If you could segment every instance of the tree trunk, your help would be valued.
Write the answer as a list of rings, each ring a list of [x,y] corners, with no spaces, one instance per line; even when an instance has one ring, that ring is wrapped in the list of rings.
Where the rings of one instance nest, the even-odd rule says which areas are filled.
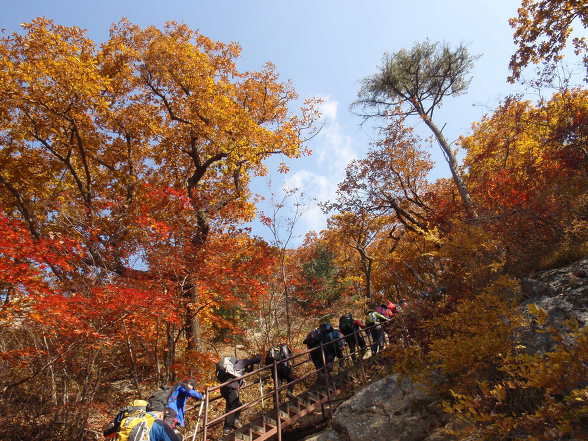
[[[193,284],[191,284],[186,287],[186,291],[184,293],[184,297],[188,298],[193,306],[192,308],[186,307],[186,315],[185,324],[187,345],[186,350],[198,350],[200,346],[200,324],[196,312],[196,307],[198,299],[198,292],[197,287]]]
[[[164,378],[166,383],[175,381],[175,372],[173,371],[173,367],[175,360],[176,343],[175,336],[175,326],[171,324],[167,324],[167,339],[165,353],[164,365],[165,369],[165,373]]]
[[[472,219],[477,219],[477,213],[475,207],[465,184],[458,170],[458,166],[457,161],[447,141],[442,133],[428,115],[424,113],[420,113],[419,115],[431,130],[434,134],[440,146],[443,151],[447,161],[454,181],[457,187],[467,213]]]
[[[281,274],[283,286],[284,293],[285,307],[286,316],[287,332],[287,341],[290,346],[292,345],[291,336],[291,324],[290,309],[288,288],[287,281],[287,277],[285,265],[285,251],[283,248],[282,252],[281,265]]]
[[[365,280],[365,295],[370,303],[372,299],[371,284],[371,276],[373,259],[367,255],[366,250],[361,248],[357,247],[361,257],[361,263],[364,274]]]

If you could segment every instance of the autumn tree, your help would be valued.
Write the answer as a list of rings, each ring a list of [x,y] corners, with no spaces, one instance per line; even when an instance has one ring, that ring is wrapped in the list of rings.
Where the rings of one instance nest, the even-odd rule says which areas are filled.
[[[312,248],[310,258],[303,263],[301,271],[303,278],[301,285],[302,296],[314,305],[318,307],[323,311],[339,299],[342,294],[344,289],[344,285],[340,279],[340,273],[339,269],[335,264],[335,255],[323,241],[318,241]]]
[[[399,121],[394,121],[382,131],[380,140],[371,147],[365,158],[353,161],[346,167],[345,177],[338,187],[336,203],[327,204],[328,208],[343,211],[353,211],[355,207],[363,206],[373,213],[393,216],[402,228],[416,233],[427,229],[427,212],[430,211],[426,199],[428,188],[427,176],[432,167],[428,155],[420,146],[421,140],[413,134],[412,130]]]
[[[148,279],[155,273],[130,267],[129,257],[149,251],[141,245],[145,237],[140,229],[133,228],[141,219],[150,188],[166,187],[192,209],[182,211],[182,222],[171,221],[179,226],[174,243],[185,248],[185,257],[191,259],[206,241],[211,229],[253,217],[253,206],[248,200],[248,184],[251,174],[264,174],[263,160],[273,154],[296,156],[303,152],[300,134],[311,122],[314,115],[311,107],[304,108],[301,116],[291,116],[286,107],[296,96],[290,85],[278,82],[274,67],[268,64],[262,71],[242,73],[236,69],[235,60],[240,50],[237,45],[214,42],[182,25],[171,23],[163,30],[152,27],[143,29],[124,21],[112,27],[110,38],[99,49],[80,29],[58,26],[42,18],[24,26],[27,33],[5,36],[2,46],[4,56],[0,70],[7,85],[2,92],[2,139],[5,155],[2,178],[5,200],[28,224],[33,234],[40,237],[51,230],[66,233],[73,229],[86,246],[88,267],[130,278]],[[185,293],[191,302],[197,304],[197,282],[189,279]],[[166,274],[168,278],[183,280],[186,274]],[[169,221],[168,217],[158,220],[162,226]]]
[[[297,188],[284,188],[280,196],[272,192],[270,199],[270,211],[266,214],[261,214],[261,222],[270,230],[272,237],[272,244],[276,249],[279,259],[279,276],[285,313],[286,325],[286,334],[288,343],[292,344],[292,309],[290,276],[288,269],[289,254],[288,249],[294,235],[296,225],[305,210],[304,195]],[[271,303],[274,308],[279,307],[282,303],[278,297],[274,297]],[[278,328],[282,326],[278,319],[271,324]],[[268,314],[268,318],[280,314],[276,311],[272,311],[272,314]],[[271,190],[271,180],[269,186]]]
[[[215,42],[183,25],[169,23],[162,29],[136,26],[126,21],[113,25],[109,38],[99,46],[77,27],[65,27],[40,18],[24,25],[21,33],[4,34],[0,42],[0,189],[0,206],[8,220],[26,228],[27,240],[45,250],[48,244],[72,239],[76,253],[56,247],[53,254],[31,250],[30,254],[7,261],[3,298],[5,309],[23,314],[6,332],[15,335],[2,353],[24,353],[33,345],[35,361],[27,373],[11,363],[10,378],[2,378],[1,387],[15,400],[51,371],[57,402],[79,407],[81,415],[72,415],[72,439],[81,437],[93,398],[117,375],[133,377],[138,388],[154,367],[158,381],[169,381],[211,361],[208,343],[225,330],[229,315],[254,307],[265,292],[264,280],[273,264],[271,250],[239,229],[240,222],[253,219],[255,208],[250,199],[250,177],[266,173],[263,161],[274,154],[296,157],[305,154],[302,138],[316,116],[313,103],[308,101],[297,115],[289,110],[296,95],[290,83],[280,82],[274,66],[268,64],[259,71],[241,72],[236,67],[239,45]],[[33,289],[25,289],[19,298],[13,294],[19,285],[18,272],[31,263],[42,269],[35,273],[52,296],[35,297]],[[45,317],[34,318],[34,309],[18,309],[22,300],[46,309]],[[18,323],[36,322],[29,334]],[[55,407],[54,420],[58,422],[65,407]],[[11,253],[9,245],[2,243],[1,256]],[[79,356],[64,358],[71,346]],[[51,436],[60,437],[59,428]]]
[[[371,249],[377,238],[386,228],[388,222],[384,217],[375,215],[364,209],[361,208],[353,212],[343,212],[335,214],[328,219],[328,227],[329,241],[335,241],[357,252],[360,272],[362,276],[364,288],[364,295],[367,300],[371,302],[373,295],[372,282],[375,260],[375,256],[371,254]]]
[[[470,81],[467,74],[472,70],[474,58],[462,44],[453,50],[447,45],[426,41],[417,44],[409,50],[403,49],[390,55],[385,53],[379,72],[363,80],[363,84],[359,92],[359,98],[353,106],[362,110],[361,115],[365,118],[377,117],[384,118],[404,118],[415,114],[429,127],[438,143],[449,166],[454,182],[458,189],[465,208],[470,217],[476,217],[475,207],[460,171],[456,154],[433,118],[435,111],[439,109],[446,97],[462,95],[467,89]]]
[[[517,17],[511,18],[509,22],[514,31],[514,42],[517,48],[510,61],[509,66],[511,73],[508,79],[512,83],[520,78],[522,70],[530,64],[541,64],[541,71],[543,78],[548,80],[553,77],[555,68],[560,60],[564,57],[563,52],[573,34],[573,25],[577,24],[586,29],[588,25],[588,6],[584,1],[570,0],[523,0],[519,8]],[[584,79],[588,82],[588,47],[585,36],[579,34],[571,39],[575,54],[580,56],[586,70]]]
[[[508,249],[509,266],[514,273],[527,270],[554,253],[573,254],[583,248],[586,228],[584,217],[586,198],[585,191],[587,155],[586,148],[587,95],[585,90],[572,90],[556,94],[547,102],[535,104],[528,101],[508,100],[493,113],[474,126],[473,134],[460,140],[467,153],[465,162],[469,168],[472,178],[470,186],[479,201],[480,211],[485,219],[486,228],[494,230]]]

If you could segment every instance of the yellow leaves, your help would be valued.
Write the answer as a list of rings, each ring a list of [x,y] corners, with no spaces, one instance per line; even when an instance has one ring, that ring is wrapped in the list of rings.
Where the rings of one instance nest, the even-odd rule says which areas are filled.
[[[529,304],[527,307],[530,313],[538,323],[538,324],[542,326],[545,325],[546,321],[548,317],[547,313],[544,309],[540,307],[535,304]]]
[[[563,51],[572,32],[572,23],[578,23],[585,28],[588,26],[588,15],[583,1],[571,0],[523,0],[521,6],[518,10],[518,16],[509,20],[509,24],[514,30],[514,41],[517,46],[517,51],[513,54],[509,66],[512,73],[508,80],[513,82],[520,78],[522,69],[530,63],[543,63],[542,74],[547,79],[552,78],[556,64],[563,56]],[[574,50],[577,55],[586,54],[588,49],[582,37],[573,40]],[[587,61],[585,57],[583,61],[585,65]]]

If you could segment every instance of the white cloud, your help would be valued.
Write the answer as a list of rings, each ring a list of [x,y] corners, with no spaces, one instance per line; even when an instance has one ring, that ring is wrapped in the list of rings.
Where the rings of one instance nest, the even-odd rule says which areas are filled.
[[[325,119],[335,121],[337,116],[338,106],[338,101],[333,101],[328,97],[322,97],[323,101],[319,106],[319,110],[322,114],[322,118]]]
[[[319,231],[326,227],[326,217],[322,211],[318,204],[324,202],[331,200],[335,197],[338,181],[326,176],[321,175],[308,170],[301,170],[289,176],[285,181],[283,187],[284,191],[296,189],[303,194],[303,198],[306,205],[304,210],[300,218],[300,223],[303,224],[305,229]]]
[[[358,158],[353,148],[352,138],[344,133],[342,126],[337,120],[338,102],[328,97],[323,97],[323,102],[319,108],[323,114],[322,121],[324,125],[314,144],[316,159],[321,165],[326,166],[330,173],[342,173],[346,165],[352,160]]]
[[[357,155],[353,148],[353,140],[351,136],[345,134],[343,127],[337,120],[339,103],[329,97],[323,97],[323,102],[320,106],[324,126],[319,134],[312,142],[313,155],[311,159],[315,163],[304,168],[294,171],[287,175],[282,186],[283,191],[296,189],[303,194],[306,205],[305,209],[299,220],[297,230],[312,230],[319,231],[326,228],[326,216],[322,211],[318,203],[334,200],[338,183],[343,179],[345,167],[351,160],[356,159]]]

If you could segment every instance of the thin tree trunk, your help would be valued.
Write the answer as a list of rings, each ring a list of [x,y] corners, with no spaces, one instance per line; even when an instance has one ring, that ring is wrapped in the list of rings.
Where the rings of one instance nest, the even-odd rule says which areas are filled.
[[[290,310],[289,293],[288,295],[287,277],[285,267],[285,249],[282,250],[281,268],[281,272],[284,294],[286,315],[287,329],[287,340],[289,345],[292,345],[291,336],[291,323]]]
[[[161,366],[159,354],[159,349],[160,327],[160,319],[158,315],[156,325],[156,339],[154,347],[154,354],[156,369],[156,376],[157,384],[161,384]]]
[[[53,365],[50,365],[49,369],[50,373],[51,381],[51,389],[52,403],[57,406],[57,389],[54,370]],[[43,335],[43,338],[46,349],[48,354],[50,353],[50,349],[45,335]]]
[[[167,324],[167,337],[165,359],[164,361],[165,373],[164,379],[165,377],[166,382],[171,382],[175,381],[175,374],[172,368],[175,361],[176,342],[174,334],[175,328],[172,324]]]
[[[457,161],[447,141],[441,131],[426,113],[421,113],[419,115],[431,130],[435,136],[444,154],[450,169],[454,181],[457,187],[467,213],[473,219],[477,219],[477,213],[475,207],[465,183],[458,170],[458,166]]]
[[[137,369],[137,363],[135,355],[132,349],[132,345],[130,339],[130,338],[126,324],[123,319],[123,326],[125,333],[126,342],[128,353],[129,351],[129,356],[131,364],[131,371],[132,371],[135,388],[138,394],[141,394]]]
[[[185,332],[187,344],[186,349],[189,351],[197,351],[200,347],[200,338],[201,334],[200,323],[196,311],[196,306],[198,303],[198,290],[196,285],[192,282],[183,288],[183,296],[189,300],[189,303],[194,306],[190,309],[187,305],[185,308]]]

